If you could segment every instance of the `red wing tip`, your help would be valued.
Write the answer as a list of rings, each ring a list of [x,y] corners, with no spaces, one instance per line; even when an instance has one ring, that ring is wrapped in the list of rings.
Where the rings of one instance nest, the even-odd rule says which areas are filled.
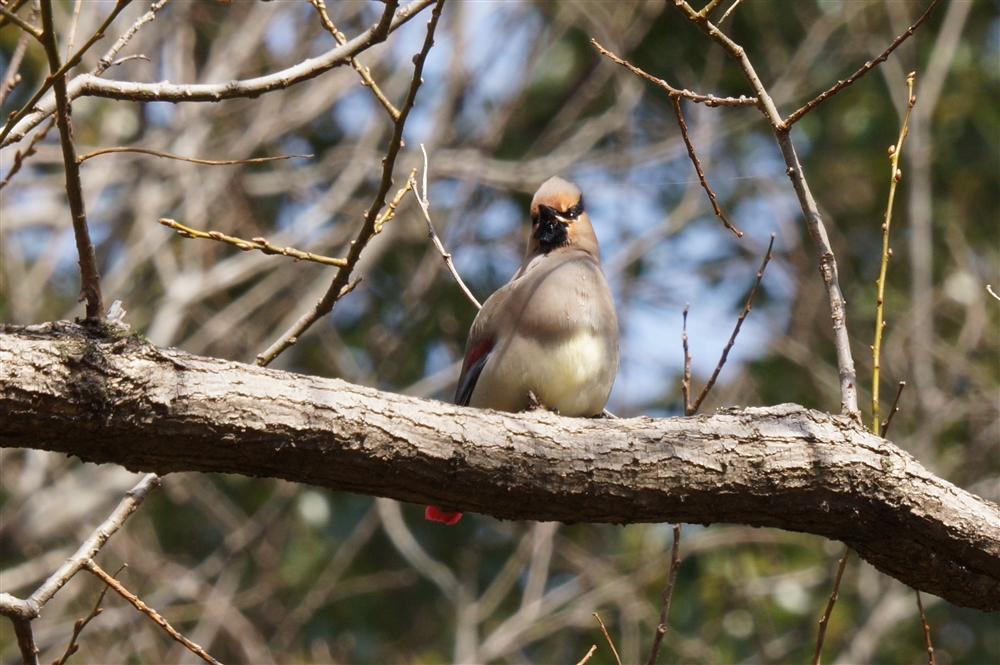
[[[456,524],[461,518],[463,513],[455,511],[445,511],[435,506],[427,506],[425,512],[425,519],[432,521],[441,522],[449,526]]]

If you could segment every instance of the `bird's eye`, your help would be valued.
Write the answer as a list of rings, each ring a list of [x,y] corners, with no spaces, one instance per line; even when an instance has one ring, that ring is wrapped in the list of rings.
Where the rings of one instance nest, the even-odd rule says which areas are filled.
[[[570,219],[578,219],[581,214],[582,214],[583,210],[582,205],[578,204],[571,207],[566,211],[565,216]]]

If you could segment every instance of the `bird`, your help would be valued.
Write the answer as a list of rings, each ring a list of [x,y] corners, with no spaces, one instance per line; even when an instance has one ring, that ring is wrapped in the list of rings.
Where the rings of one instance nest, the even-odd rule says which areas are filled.
[[[514,412],[543,407],[567,417],[601,417],[615,381],[619,364],[619,330],[613,297],[600,263],[600,248],[578,186],[556,175],[540,185],[530,204],[531,229],[523,262],[510,281],[487,299],[471,326],[454,401],[458,405]],[[431,506],[425,510],[425,518],[454,525],[462,513]]]

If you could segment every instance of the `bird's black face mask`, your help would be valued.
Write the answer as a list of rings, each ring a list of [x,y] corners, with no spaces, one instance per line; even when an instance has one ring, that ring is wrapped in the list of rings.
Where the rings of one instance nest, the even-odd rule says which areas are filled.
[[[568,231],[569,223],[563,219],[575,219],[582,211],[579,206],[575,206],[561,216],[552,207],[542,204],[538,204],[536,217],[533,221],[534,229],[533,236],[539,243],[544,252],[548,252],[568,243]]]

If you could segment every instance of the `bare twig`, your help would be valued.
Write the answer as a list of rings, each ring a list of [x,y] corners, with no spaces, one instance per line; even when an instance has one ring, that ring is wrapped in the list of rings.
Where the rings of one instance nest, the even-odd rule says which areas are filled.
[[[131,39],[138,30],[145,24],[154,20],[157,12],[166,4],[168,0],[160,0],[151,6],[150,10],[137,19],[133,24],[126,32],[122,34],[112,47],[100,58],[97,65],[90,73],[94,76],[98,76],[108,69],[113,64],[117,64],[114,59],[117,54]]]
[[[28,0],[14,0],[14,1],[6,5],[6,9],[10,12],[15,13],[21,9],[25,3],[26,4]],[[4,16],[0,14],[0,28],[4,27],[8,22]]]
[[[81,271],[81,291],[78,301],[86,300],[86,319],[99,320],[105,315],[100,286],[100,278],[94,246],[90,237],[72,127],[70,102],[67,93],[65,75],[60,62],[52,8],[52,0],[41,0],[41,12],[44,35],[42,40],[52,74],[50,78],[56,101],[56,123],[59,129],[65,172],[66,189],[71,215]],[[113,18],[130,0],[120,0],[112,16]],[[93,44],[97,38],[92,38],[87,44]],[[12,126],[13,120],[7,125]]]
[[[209,239],[232,245],[244,251],[256,250],[268,255],[280,255],[292,257],[297,261],[310,261],[326,265],[343,266],[347,263],[345,259],[322,256],[288,247],[282,248],[269,243],[266,238],[258,237],[248,240],[226,235],[216,231],[203,232],[185,226],[171,219],[162,218],[157,221],[163,225],[176,230],[181,237]]]
[[[255,98],[272,91],[285,89],[314,78],[329,70],[348,63],[350,59],[385,38],[378,36],[379,26],[386,24],[389,31],[395,30],[437,0],[414,0],[392,16],[347,42],[344,46],[338,46],[323,54],[279,71],[255,78],[205,84],[173,84],[168,82],[146,83],[105,80],[92,73],[76,76],[68,85],[69,97],[74,99],[80,96],[93,96],[130,101],[214,102],[226,99]],[[54,98],[41,99],[40,93],[25,108],[31,107],[25,114],[19,113],[13,122],[8,121],[0,135],[0,148],[22,139],[26,133],[54,111]]]
[[[650,656],[646,665],[655,665],[662,640],[667,630],[667,621],[673,592],[681,561],[679,551],[679,544],[681,532],[681,524],[674,524],[673,529],[673,541],[670,567],[667,581],[662,594],[662,607],[659,622],[655,634]]]
[[[53,62],[59,63],[58,45],[50,55],[48,43],[57,41],[51,19],[46,24],[45,11],[45,0],[41,1],[43,24],[42,29],[44,34],[40,37],[49,60],[51,73],[28,102],[6,122],[0,134],[0,143],[8,136],[21,119],[34,111],[37,103],[52,86],[55,93],[53,110],[58,110],[60,94],[55,86],[59,81],[66,97],[66,74],[81,61],[84,54],[98,41],[104,37],[105,31],[119,14],[127,7],[131,0],[118,0],[113,10],[97,30],[77,52],[64,63],[52,69]],[[46,116],[53,111],[49,110],[42,117]]]
[[[33,155],[37,152],[36,145],[42,141],[55,123],[55,119],[53,119],[44,128],[35,133],[24,151],[19,150],[15,152],[12,165],[8,173],[0,183],[0,189],[4,188],[15,174],[20,170],[23,165],[25,159]]]
[[[587,653],[576,665],[584,665],[588,662],[595,652],[597,648],[596,644],[591,647]]]
[[[28,21],[8,10],[0,5],[0,16],[2,16],[15,25],[21,28],[25,33],[30,35],[41,42],[43,30],[33,25]]]
[[[687,148],[689,156],[695,168],[701,184],[709,198],[716,215],[721,219],[725,227],[735,233],[738,237],[742,237],[743,233],[737,229],[730,223],[717,202],[715,194],[708,184],[699,159],[696,154],[688,133],[688,129],[681,110],[679,95],[671,93],[670,98],[684,142]]]
[[[684,358],[684,363],[683,376],[681,388],[684,412],[685,416],[694,415],[690,403],[691,356],[689,352],[688,337],[686,327],[690,304],[686,303],[683,313],[682,336],[682,343]]]
[[[931,4],[921,17],[906,31],[894,40],[890,46],[878,57],[868,62],[852,75],[846,79],[840,81],[829,89],[819,95],[798,110],[789,115],[784,122],[785,127],[789,128],[807,113],[841,90],[849,86],[876,66],[887,59],[890,54],[916,31],[929,17],[933,10],[940,0],[932,0]]]
[[[162,628],[175,640],[181,643],[193,653],[212,665],[222,665],[209,654],[200,646],[186,638],[174,629],[164,618],[129,591],[116,580],[97,565],[93,560],[88,558],[85,562],[85,568],[103,581],[137,609],[145,614]]]
[[[622,665],[622,663],[615,646],[603,622],[597,613],[595,611],[593,615],[597,620],[605,637],[613,652],[617,665]]]
[[[394,122],[398,121],[400,113],[382,91],[371,76],[370,69],[362,65],[356,58],[352,57],[350,63],[360,76],[364,85],[370,88],[375,96],[386,110]],[[327,31],[331,33],[338,45],[343,46],[347,41],[346,36],[335,27],[328,14],[324,0],[309,0],[319,13],[321,21]],[[391,4],[398,5],[398,1]],[[394,5],[391,11],[395,11]]]
[[[831,595],[824,613],[819,622],[819,628],[816,647],[812,661],[812,665],[819,665],[821,657],[822,648],[829,619],[839,594],[839,588],[849,555],[851,551],[850,548],[846,548],[839,562]]]
[[[652,82],[672,95],[683,97],[697,103],[703,103],[709,107],[724,106],[756,106],[758,102],[757,98],[741,96],[737,98],[729,97],[720,97],[695,93],[688,90],[675,88],[665,81],[651,75],[604,48],[595,39],[591,39],[591,44],[595,46],[600,53],[620,65],[625,67],[637,75]]]
[[[76,162],[80,163],[97,156],[115,153],[137,153],[198,164],[215,166],[228,165],[237,165],[261,163],[284,160],[295,158],[313,158],[312,154],[294,155],[284,155],[269,157],[253,158],[237,160],[207,160],[176,155],[148,149],[128,147],[113,147],[98,150],[78,157]]]
[[[932,645],[929,625],[927,621],[919,590],[915,590],[917,603],[922,625],[925,643],[927,648],[928,658],[928,665],[935,665],[935,661],[934,650]]]
[[[885,438],[893,417],[898,410],[898,405],[900,397],[906,385],[906,381],[900,381],[898,385],[897,392],[889,412],[886,418],[881,424],[880,437]]]
[[[19,71],[21,65],[28,45],[29,37],[28,33],[22,33],[14,50],[11,56],[3,79],[0,83],[0,105],[1,107],[10,91],[20,82],[21,78]]]
[[[736,0],[726,11],[720,19],[719,24],[723,23],[737,7],[741,4],[742,0]]]
[[[993,290],[990,284],[986,285],[986,289],[990,294],[992,297],[999,301],[1000,301],[1000,295],[993,291]]]
[[[424,161],[423,182],[423,190],[421,194],[415,179],[415,174],[411,173],[409,184],[413,190],[419,206],[427,224],[429,237],[443,259],[447,268],[465,295],[479,311],[482,306],[461,278],[454,265],[451,254],[446,251],[435,230],[429,212],[429,203],[427,185],[428,159],[425,147],[421,144]]]
[[[84,628],[95,618],[104,611],[101,605],[110,587],[106,584],[100,593],[93,608],[87,616],[75,622],[72,635],[66,650],[61,658],[53,662],[53,665],[65,665],[69,658],[79,650],[79,645],[77,641]],[[128,565],[123,563],[119,568],[112,576],[114,579]]]
[[[345,265],[339,269],[330,287],[322,299],[303,315],[266,350],[257,357],[257,365],[266,366],[291,345],[318,319],[331,311],[341,296],[362,253],[368,243],[394,213],[395,207],[410,188],[409,179],[389,205],[385,214],[379,214],[385,205],[385,198],[392,186],[392,174],[396,159],[402,144],[402,133],[407,118],[414,104],[417,92],[422,82],[422,71],[428,53],[434,42],[434,35],[445,0],[437,0],[429,20],[425,39],[422,49],[414,58],[414,71],[407,94],[398,119],[394,124],[393,133],[383,163],[382,177],[375,199],[365,215],[365,220],[355,240],[351,243]]]
[[[37,655],[39,651],[34,641],[30,620],[22,617],[14,617],[10,617],[13,624],[15,634],[22,657],[22,661],[23,665],[38,665]]]
[[[28,598],[23,600],[6,593],[0,593],[0,614],[9,617],[13,623],[24,663],[37,663],[37,650],[34,645],[30,621],[38,617],[43,606],[100,550],[107,541],[124,523],[127,518],[136,510],[150,490],[159,485],[159,478],[154,474],[147,474],[138,484],[129,491],[113,512],[71,556]]]
[[[872,348],[873,359],[872,390],[872,432],[878,432],[880,419],[879,406],[880,378],[880,355],[883,330],[886,324],[883,318],[884,292],[888,262],[892,255],[889,240],[892,217],[892,211],[897,185],[903,174],[898,168],[898,162],[905,138],[908,132],[908,123],[911,111],[916,101],[913,91],[915,73],[911,72],[906,79],[908,94],[908,100],[897,143],[889,147],[889,156],[891,164],[890,186],[886,211],[882,228],[882,251],[879,276],[877,282],[877,297],[875,330]]]
[[[860,412],[858,408],[856,374],[846,323],[846,303],[840,286],[836,259],[817,205],[805,177],[787,126],[782,119],[773,100],[761,82],[744,49],[733,41],[711,22],[694,11],[685,0],[673,0],[674,4],[686,17],[721,47],[731,59],[737,63],[758,98],[758,107],[771,125],[785,161],[788,175],[798,198],[811,237],[819,259],[819,268],[826,287],[831,311],[831,319],[838,362],[842,413],[860,423]]]
[[[716,381],[727,359],[729,352],[733,346],[741,328],[743,321],[752,308],[753,302],[757,294],[766,267],[770,260],[775,236],[772,232],[767,252],[757,273],[756,279],[745,306],[739,316],[731,337],[724,348],[718,364],[713,373],[701,392],[690,407],[690,411],[687,415],[692,415],[696,412]]]

